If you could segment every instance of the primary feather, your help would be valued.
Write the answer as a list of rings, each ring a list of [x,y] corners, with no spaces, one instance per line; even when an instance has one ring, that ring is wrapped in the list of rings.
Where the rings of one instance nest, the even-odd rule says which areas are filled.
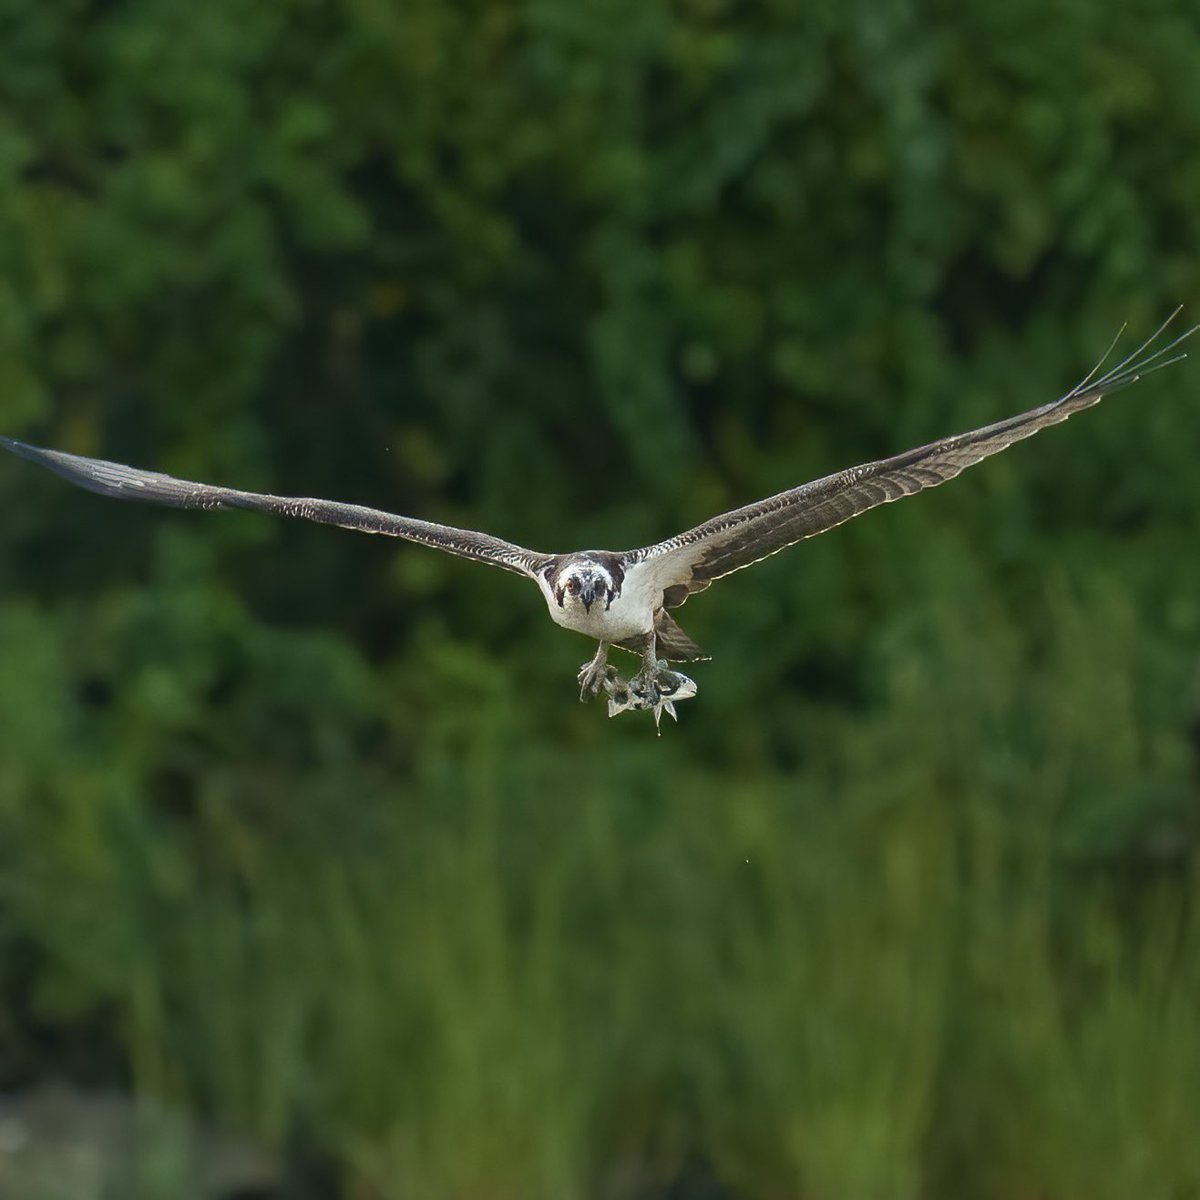
[[[674,607],[715,580],[742,569],[804,539],[820,534],[881,504],[894,501],[948,481],[971,466],[1097,403],[1105,395],[1131,385],[1144,375],[1186,356],[1166,357],[1200,326],[1191,328],[1152,353],[1150,348],[1178,310],[1137,350],[1101,377],[1097,375],[1111,348],[1084,380],[1059,400],[970,432],[950,436],[889,458],[853,467],[726,513],[660,543],[629,552],[629,559],[653,566],[663,583],[666,607]]]

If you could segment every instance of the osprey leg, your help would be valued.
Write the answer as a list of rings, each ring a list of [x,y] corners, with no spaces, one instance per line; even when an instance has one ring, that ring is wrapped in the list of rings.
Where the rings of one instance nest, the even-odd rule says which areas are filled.
[[[592,659],[582,665],[577,675],[577,679],[580,685],[580,700],[585,702],[597,695],[604,681],[609,647],[609,643],[600,640],[596,653]]]
[[[658,667],[657,652],[657,640],[655,632],[651,631],[647,636],[647,642],[642,653],[642,668],[637,677],[650,678]]]

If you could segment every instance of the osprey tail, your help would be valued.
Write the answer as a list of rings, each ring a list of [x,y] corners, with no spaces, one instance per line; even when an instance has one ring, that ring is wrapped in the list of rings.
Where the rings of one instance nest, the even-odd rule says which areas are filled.
[[[655,621],[656,647],[659,656],[669,661],[679,662],[703,660],[709,658],[664,608],[658,614]]]

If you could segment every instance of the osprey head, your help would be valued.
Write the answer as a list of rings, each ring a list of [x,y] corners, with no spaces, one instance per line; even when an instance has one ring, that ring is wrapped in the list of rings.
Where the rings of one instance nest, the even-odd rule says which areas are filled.
[[[560,608],[581,605],[588,612],[594,603],[603,602],[606,611],[620,592],[619,583],[607,567],[591,558],[581,557],[562,564],[550,582],[552,592]]]

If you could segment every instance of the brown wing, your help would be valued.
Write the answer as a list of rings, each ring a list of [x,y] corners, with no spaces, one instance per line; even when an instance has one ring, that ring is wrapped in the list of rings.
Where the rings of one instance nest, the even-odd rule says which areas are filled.
[[[1150,348],[1176,313],[1126,360],[1102,376],[1096,377],[1112,346],[1086,379],[1059,400],[971,432],[948,437],[893,457],[851,468],[719,516],[661,543],[627,553],[627,561],[644,563],[663,588],[665,606],[674,607],[715,580],[750,565],[801,540],[822,533],[881,504],[891,502],[945,482],[976,463],[1098,402],[1102,396],[1133,383],[1144,374],[1186,356],[1164,357],[1199,327],[1194,327],[1152,353]]]
[[[532,577],[549,557],[480,532],[459,529],[365,507],[320,499],[281,497],[192,482],[107,461],[40,448],[0,436],[0,445],[18,456],[45,467],[73,483],[104,496],[187,509],[239,508],[310,520],[362,532],[395,536]]]

